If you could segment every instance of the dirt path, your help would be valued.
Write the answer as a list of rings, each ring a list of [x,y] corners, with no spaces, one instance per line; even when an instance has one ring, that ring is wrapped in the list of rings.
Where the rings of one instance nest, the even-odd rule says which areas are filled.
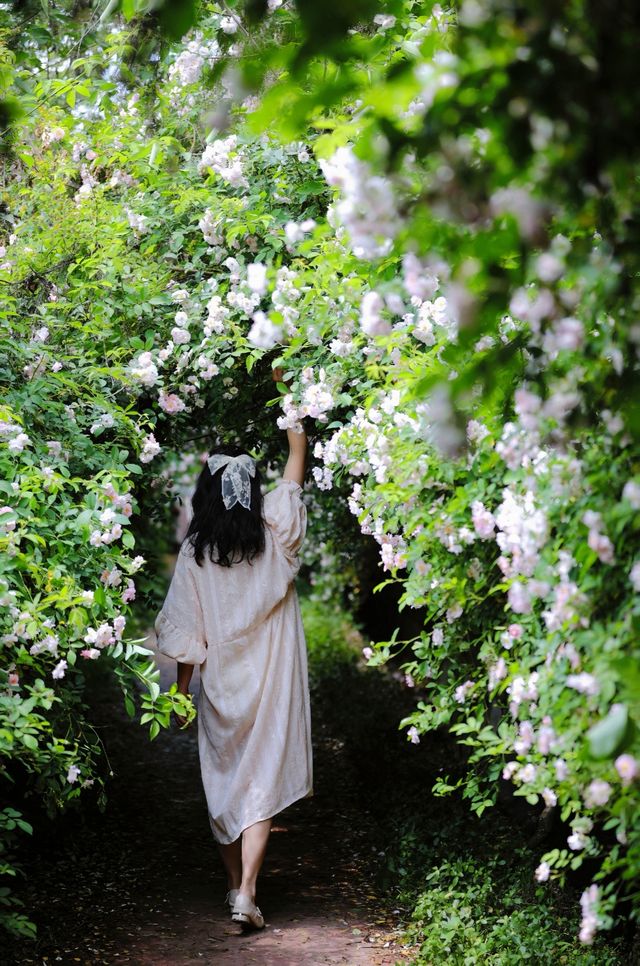
[[[57,835],[28,860],[28,913],[39,923],[39,941],[9,952],[6,963],[125,963],[137,966],[169,966],[198,963],[244,966],[251,964],[334,964],[390,966],[407,961],[407,952],[395,943],[397,915],[374,889],[375,827],[359,806],[358,791],[335,738],[325,732],[322,722],[314,720],[314,797],[292,805],[276,819],[256,897],[268,924],[263,931],[244,934],[223,908],[227,880],[210,833],[199,769],[195,724],[186,732],[163,732],[153,743],[122,711],[117,694],[96,694],[96,715],[114,769],[106,814],[67,816],[64,829],[51,825]],[[172,682],[176,664],[158,654],[164,688]]]

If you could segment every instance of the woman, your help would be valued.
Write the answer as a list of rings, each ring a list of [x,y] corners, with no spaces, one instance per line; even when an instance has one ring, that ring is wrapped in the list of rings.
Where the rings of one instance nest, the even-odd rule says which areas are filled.
[[[288,430],[289,455],[282,478],[263,500],[258,466],[248,454],[228,448],[211,453],[200,475],[192,501],[193,516],[179,555],[169,591],[156,623],[159,651],[178,660],[178,690],[187,695],[194,664],[200,664],[200,695],[198,705],[198,740],[201,770],[211,828],[226,868],[229,888],[226,899],[235,921],[262,929],[265,921],[256,903],[256,879],[264,859],[273,817],[293,802],[313,795],[311,732],[306,646],[294,581],[300,565],[298,554],[306,529],[306,508],[301,499],[306,457],[306,434]],[[281,372],[274,370],[274,379],[281,379]]]

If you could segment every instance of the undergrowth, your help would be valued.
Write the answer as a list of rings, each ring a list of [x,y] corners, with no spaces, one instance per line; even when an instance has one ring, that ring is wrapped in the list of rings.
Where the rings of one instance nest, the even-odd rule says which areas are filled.
[[[534,816],[500,805],[490,808],[478,819],[459,795],[435,796],[430,789],[446,767],[448,775],[464,764],[463,752],[445,732],[431,734],[418,745],[411,744],[398,724],[416,699],[390,672],[365,666],[360,653],[367,641],[342,609],[304,597],[302,605],[309,660],[309,674],[313,711],[340,741],[356,775],[364,807],[374,816],[380,832],[378,877],[394,906],[403,912],[404,942],[412,948],[414,966],[438,964],[508,966],[530,962],[540,966],[611,966],[629,962],[626,937],[602,936],[589,948],[578,942],[577,888],[535,883],[533,874],[540,850],[526,845],[535,824]]]

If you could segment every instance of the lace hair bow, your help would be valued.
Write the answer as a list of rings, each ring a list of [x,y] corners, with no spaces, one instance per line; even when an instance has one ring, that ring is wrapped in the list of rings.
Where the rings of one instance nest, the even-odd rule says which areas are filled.
[[[210,472],[213,476],[221,467],[226,467],[222,475],[222,496],[225,507],[229,509],[239,502],[244,508],[249,509],[251,504],[251,478],[255,476],[256,470],[256,463],[250,456],[243,454],[236,457],[218,454],[209,457],[207,462]]]

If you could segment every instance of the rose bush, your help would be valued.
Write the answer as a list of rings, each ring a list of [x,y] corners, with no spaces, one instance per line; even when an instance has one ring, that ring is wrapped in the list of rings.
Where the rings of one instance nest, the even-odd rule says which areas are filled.
[[[407,683],[425,695],[402,725],[415,744],[426,731],[445,725],[469,750],[469,772],[457,785],[478,814],[494,803],[501,779],[531,804],[558,809],[570,829],[565,846],[541,855],[537,880],[562,879],[588,859],[596,872],[582,899],[581,941],[589,943],[622,912],[636,915],[639,836],[637,627],[639,618],[638,324],[631,165],[637,148],[627,131],[637,94],[624,88],[635,21],[603,51],[601,15],[584,27],[582,5],[562,24],[532,1],[517,15],[507,3],[491,13],[467,0],[458,19],[438,4],[397,4],[386,13],[348,10],[336,35],[324,34],[314,10],[270,4],[266,24],[243,20],[239,9],[205,5],[195,29],[175,44],[161,43],[144,17],[95,29],[68,82],[33,79],[39,39],[14,64],[14,84],[30,111],[14,131],[2,262],[4,353],[2,632],[6,753],[33,774],[36,789],[58,807],[102,780],[98,747],[83,731],[82,666],[93,660],[111,660],[133,714],[134,680],[146,682],[142,719],[155,735],[181,699],[160,693],[147,649],[125,631],[138,580],[148,606],[154,601],[155,541],[166,524],[167,468],[194,461],[212,438],[241,438],[269,463],[278,454],[280,429],[312,423],[314,503],[321,538],[307,560],[323,595],[343,592],[336,559],[353,524],[379,547],[381,580],[399,585],[400,606],[424,613],[424,630],[408,640],[378,641],[368,658],[373,665],[401,655]],[[266,374],[271,363],[283,364],[289,389],[277,411]],[[602,99],[601,115],[584,113],[591,97]],[[443,778],[433,790],[444,795],[454,788]],[[560,105],[554,84],[568,91]]]

